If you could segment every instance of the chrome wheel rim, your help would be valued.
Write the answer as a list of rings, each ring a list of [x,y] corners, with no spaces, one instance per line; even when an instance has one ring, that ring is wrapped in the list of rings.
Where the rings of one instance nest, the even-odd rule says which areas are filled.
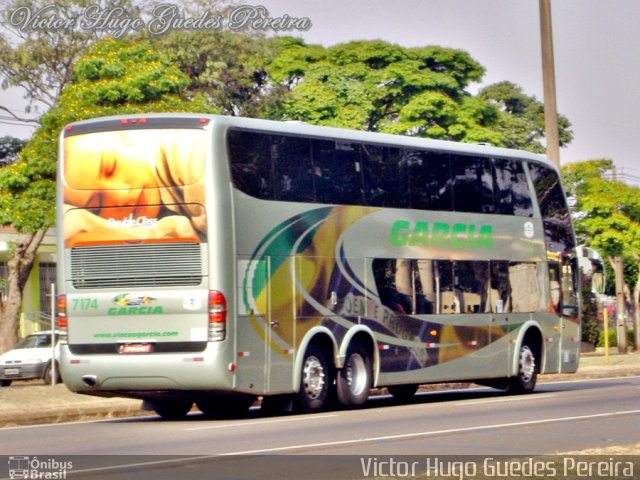
[[[366,363],[360,354],[355,354],[350,357],[348,364],[346,366],[346,378],[351,394],[355,396],[360,395],[365,389],[367,381]]]
[[[527,382],[531,381],[535,374],[535,370],[536,366],[535,357],[529,346],[525,345],[521,348],[520,357],[520,374],[523,381]]]
[[[310,356],[306,360],[303,367],[303,387],[307,397],[315,400],[321,396],[325,385],[325,372],[322,364],[318,358],[314,356]]]

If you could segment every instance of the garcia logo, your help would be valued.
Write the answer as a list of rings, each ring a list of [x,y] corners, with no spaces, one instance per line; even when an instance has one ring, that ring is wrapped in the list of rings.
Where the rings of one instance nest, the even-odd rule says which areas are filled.
[[[149,315],[162,314],[163,310],[162,306],[152,304],[157,301],[157,299],[149,296],[130,293],[125,293],[114,296],[113,303],[119,306],[108,308],[107,314],[111,316],[116,315]]]
[[[121,219],[111,218],[107,220],[109,227],[128,227],[129,229],[148,228],[154,228],[158,222],[158,218],[149,218],[145,216],[134,217],[132,212],[130,215]]]

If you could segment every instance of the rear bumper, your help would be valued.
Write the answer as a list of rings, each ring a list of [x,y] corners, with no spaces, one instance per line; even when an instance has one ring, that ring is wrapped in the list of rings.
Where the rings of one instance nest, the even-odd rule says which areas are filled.
[[[80,355],[73,354],[67,346],[62,346],[60,363],[62,378],[69,389],[75,392],[97,395],[118,395],[122,392],[141,391],[153,392],[171,390],[226,390],[234,387],[234,376],[228,367],[229,361],[225,346],[214,343],[210,343],[204,352],[194,353],[115,354],[102,354]]]

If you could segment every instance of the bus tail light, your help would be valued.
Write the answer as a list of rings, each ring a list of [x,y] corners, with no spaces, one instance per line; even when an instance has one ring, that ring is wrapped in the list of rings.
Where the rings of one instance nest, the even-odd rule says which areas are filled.
[[[208,341],[220,341],[225,339],[226,333],[227,309],[226,297],[219,291],[210,291],[208,298]]]
[[[67,343],[67,329],[68,325],[67,310],[67,304],[66,295],[58,295],[56,298],[56,318],[55,327],[59,336],[60,343]]]

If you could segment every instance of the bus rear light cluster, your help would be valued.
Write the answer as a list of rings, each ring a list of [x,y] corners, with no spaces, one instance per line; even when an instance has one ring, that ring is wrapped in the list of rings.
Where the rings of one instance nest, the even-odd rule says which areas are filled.
[[[67,302],[66,295],[58,295],[56,298],[56,325],[55,325],[59,338],[60,343],[67,343],[67,330],[68,326],[67,307]]]
[[[226,335],[227,305],[225,296],[220,291],[210,291],[208,298],[208,341],[220,341],[225,339]]]

